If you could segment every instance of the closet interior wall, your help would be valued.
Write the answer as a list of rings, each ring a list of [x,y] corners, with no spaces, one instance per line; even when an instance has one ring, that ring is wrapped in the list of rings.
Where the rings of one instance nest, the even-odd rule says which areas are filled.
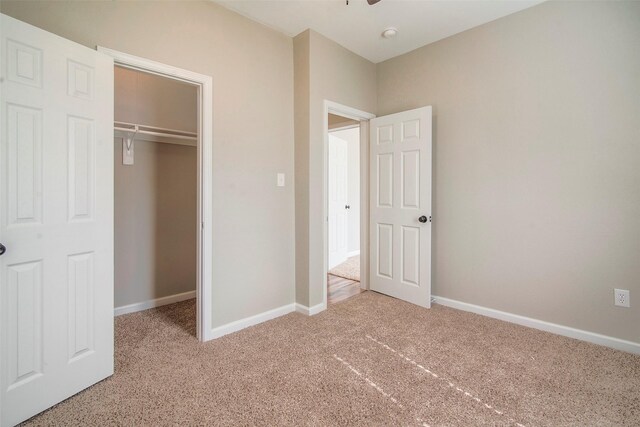
[[[114,137],[115,185],[115,307],[127,306],[196,290],[197,218],[197,147],[149,141],[136,138],[134,144],[134,165],[122,165],[122,137]],[[115,67],[115,121],[192,132],[197,132],[197,87],[178,81],[125,68]]]

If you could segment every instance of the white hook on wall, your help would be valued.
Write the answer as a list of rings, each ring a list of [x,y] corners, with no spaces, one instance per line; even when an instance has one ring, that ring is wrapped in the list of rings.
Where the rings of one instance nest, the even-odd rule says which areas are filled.
[[[127,133],[125,137],[123,137],[123,165],[134,165],[134,144],[135,138],[138,132],[138,125],[135,125],[133,132]]]

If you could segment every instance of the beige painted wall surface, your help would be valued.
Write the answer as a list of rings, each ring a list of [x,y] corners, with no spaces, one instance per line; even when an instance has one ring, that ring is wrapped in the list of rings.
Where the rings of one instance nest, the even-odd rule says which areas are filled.
[[[309,178],[308,170],[309,164],[309,124],[310,58],[309,31],[305,31],[293,39],[294,52],[294,100],[295,156],[295,252],[295,299],[297,303],[308,305],[309,295],[308,283],[309,253]]]
[[[377,108],[376,99],[376,68],[374,64],[310,29],[296,36],[294,43],[296,60],[302,61],[306,56],[308,63],[308,76],[296,72],[296,114],[296,171],[297,195],[301,198],[295,203],[307,205],[296,210],[296,215],[303,215],[306,219],[298,219],[298,223],[303,226],[296,228],[296,246],[297,258],[305,257],[305,261],[296,263],[296,302],[311,307],[322,303],[323,293],[324,263],[323,231],[325,226],[323,191],[325,184],[323,176],[326,157],[324,150],[324,99],[374,114]],[[308,99],[308,112],[298,111],[298,105],[304,104]]]
[[[140,141],[135,141],[135,165],[129,166],[122,165],[122,138],[115,138],[115,206],[114,210],[115,230],[114,248],[115,252],[115,307],[196,290],[196,254],[197,152],[195,147]]]
[[[197,133],[197,120],[198,116],[197,91],[196,86],[171,79],[122,67],[115,67],[114,74],[115,91],[114,106],[114,119],[118,121],[185,131]]]
[[[293,48],[291,39],[208,1],[150,2],[111,1],[107,2],[17,2],[1,1],[0,10],[4,13],[90,47],[103,46],[212,76],[214,93],[213,134],[214,139],[213,154],[213,235],[213,325],[218,326],[294,302],[294,196],[292,179],[287,179],[287,187],[276,188],[276,172],[284,172],[288,178],[293,177]]]
[[[434,107],[433,292],[437,295],[640,343],[640,2],[548,2],[378,64],[378,112],[382,115],[426,105]],[[613,306],[613,287],[631,290],[632,309]]]
[[[139,139],[134,142],[135,163],[127,166],[122,164],[122,138],[115,138],[114,175],[114,215],[115,307],[123,306],[196,290],[197,186],[197,148],[144,141]],[[189,131],[197,131],[197,90],[194,86],[158,76],[115,66],[114,81],[114,116],[117,121]]]
[[[358,121],[350,119],[337,115],[329,113],[328,116],[328,127],[330,130],[335,129],[342,127],[349,126],[356,126],[360,123]]]

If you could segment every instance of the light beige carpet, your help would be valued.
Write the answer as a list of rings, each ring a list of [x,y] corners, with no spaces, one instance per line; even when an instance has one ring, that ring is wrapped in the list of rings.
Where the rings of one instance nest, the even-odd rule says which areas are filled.
[[[355,255],[357,256],[350,257],[344,262],[335,267],[328,272],[330,274],[341,277],[346,278],[351,280],[360,281],[360,255]]]
[[[294,313],[202,345],[193,336],[195,324],[193,300],[116,318],[116,371],[115,375],[32,419],[28,425],[64,426],[247,425],[276,426],[428,426],[640,426],[640,357],[614,350],[439,306],[428,310],[371,292],[365,292],[312,317]]]

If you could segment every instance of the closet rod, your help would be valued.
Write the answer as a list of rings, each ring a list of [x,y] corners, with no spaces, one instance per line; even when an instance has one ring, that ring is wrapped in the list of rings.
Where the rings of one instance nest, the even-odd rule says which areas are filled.
[[[179,130],[156,127],[116,121],[114,124],[114,129],[116,136],[125,138],[134,134],[136,140],[142,140],[154,142],[158,142],[190,146],[196,146],[198,138],[197,133],[183,131]]]

